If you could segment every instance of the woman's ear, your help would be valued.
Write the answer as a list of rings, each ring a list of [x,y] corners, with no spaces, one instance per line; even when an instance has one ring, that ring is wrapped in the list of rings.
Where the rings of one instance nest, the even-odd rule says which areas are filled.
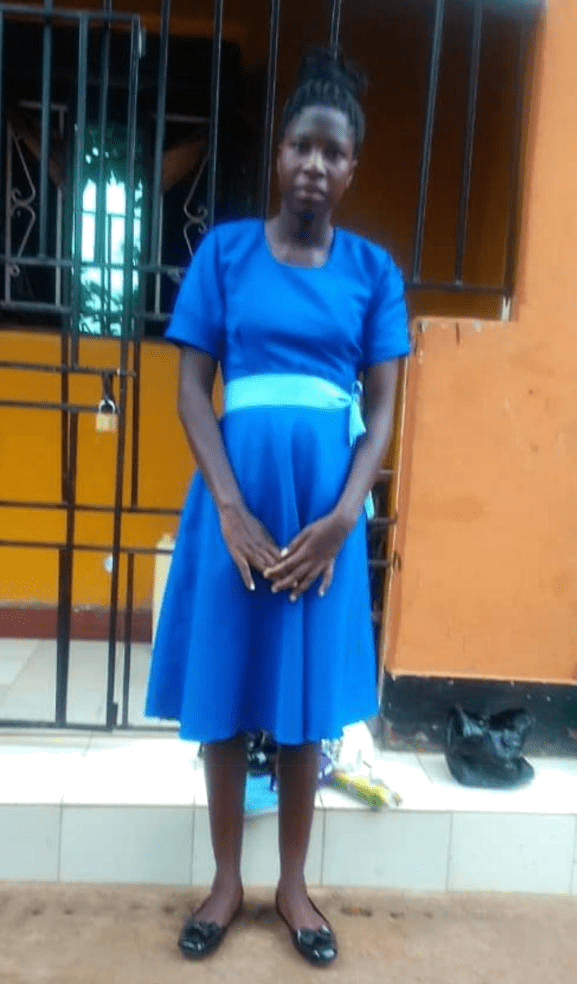
[[[349,188],[352,182],[355,175],[358,163],[358,159],[356,158],[351,162],[349,174],[347,179],[346,186],[347,190]]]

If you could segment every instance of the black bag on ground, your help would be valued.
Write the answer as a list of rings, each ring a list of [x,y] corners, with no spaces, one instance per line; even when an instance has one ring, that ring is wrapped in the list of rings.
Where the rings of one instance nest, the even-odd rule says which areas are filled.
[[[255,776],[272,775],[276,773],[276,764],[278,749],[278,745],[268,733],[261,731],[247,734],[247,767],[248,775]],[[199,746],[199,758],[204,759],[204,743]]]
[[[258,732],[249,734],[247,744],[248,766],[248,774],[254,776],[271,775],[276,773],[276,761],[278,749],[277,744],[271,736],[265,732]]]
[[[465,711],[460,707],[455,707],[450,710],[445,732],[445,755],[450,772],[457,781],[466,786],[488,788],[514,788],[530,782],[534,776],[534,769],[522,755],[523,746],[533,722],[526,710],[507,710],[485,718]]]

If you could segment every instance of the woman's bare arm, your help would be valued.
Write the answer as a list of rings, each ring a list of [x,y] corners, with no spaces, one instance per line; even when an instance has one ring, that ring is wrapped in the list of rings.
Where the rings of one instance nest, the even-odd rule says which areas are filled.
[[[247,588],[255,590],[250,567],[261,571],[280,559],[280,550],[266,529],[247,509],[230,463],[214,411],[212,398],[217,362],[208,354],[192,347],[183,347],[181,351],[178,410],[189,444],[218,510],[224,539]]]
[[[242,504],[242,497],[225,449],[213,406],[212,396],[218,363],[209,354],[191,347],[183,347],[181,351],[178,405],[179,416],[192,451],[216,505],[219,510]]]
[[[351,470],[341,496],[335,510],[347,527],[353,528],[364,506],[365,500],[370,490],[374,485],[390,442],[394,412],[396,387],[398,372],[398,360],[373,365],[366,372],[364,386],[365,401],[364,414],[366,433],[358,442]]]

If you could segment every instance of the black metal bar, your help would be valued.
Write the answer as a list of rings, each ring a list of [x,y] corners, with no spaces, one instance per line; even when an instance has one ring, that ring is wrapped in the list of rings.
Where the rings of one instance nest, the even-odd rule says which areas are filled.
[[[50,268],[61,268],[72,269],[75,265],[74,260],[63,258],[59,259],[48,257],[41,258],[16,256],[0,253],[0,262],[12,263],[22,266],[38,266]],[[165,273],[172,276],[181,276],[186,272],[187,267],[158,264],[147,264],[138,264],[138,270],[143,273]],[[123,262],[103,262],[102,266],[110,270],[123,269]],[[91,260],[83,260],[80,266],[94,267],[95,263]]]
[[[20,312],[45,313],[60,314],[65,315],[70,313],[70,307],[66,306],[40,302],[30,302],[16,301],[12,302],[0,301],[0,310]]]
[[[474,145],[482,34],[483,14],[483,0],[474,0],[473,20],[466,121],[462,172],[457,224],[457,237],[455,271],[455,281],[460,284],[462,280],[464,259],[466,247]]]
[[[87,16],[86,8],[63,8],[55,7],[48,9],[44,6],[33,6],[13,4],[3,4],[2,8],[7,17],[29,18],[35,20],[58,19],[72,22],[76,22]],[[89,17],[91,21],[109,21],[131,25],[135,15],[127,12],[90,10]]]
[[[70,416],[66,410],[61,411],[61,492],[62,508],[67,508],[69,466]],[[67,332],[61,332],[61,358],[63,366],[60,382],[60,390],[61,400],[64,405],[68,405],[69,395],[69,375],[67,370],[70,354],[69,338]]]
[[[112,271],[109,266],[109,253],[112,247],[110,237],[108,241],[108,253],[106,249],[106,240],[110,235],[110,227],[106,199],[106,185],[104,179],[104,170],[108,100],[108,92],[110,84],[110,21],[106,21],[101,60],[103,69],[105,69],[100,96],[99,123],[101,149],[100,153],[99,176],[100,186],[98,190],[96,216],[99,221],[98,259],[100,267],[100,300],[101,334],[108,335],[110,328],[110,307]],[[103,0],[102,8],[108,12],[112,10],[112,0]]]
[[[51,502],[28,500],[0,500],[0,508],[34,509],[47,510],[62,510],[67,508],[65,502]],[[176,516],[181,515],[181,510],[175,508],[128,506],[123,506],[122,512],[126,514],[149,515]],[[75,503],[76,512],[114,513],[114,506],[91,504]]]
[[[130,683],[131,663],[131,644],[133,613],[134,581],[134,553],[128,553],[127,564],[127,582],[126,591],[124,651],[123,684],[122,711],[122,725],[127,728],[129,721]]]
[[[3,133],[2,133],[4,121],[4,94],[3,87],[4,65],[4,11],[0,9],[0,188],[3,188],[2,174],[3,172],[3,159],[4,154]]]
[[[419,282],[424,235],[424,229],[430,170],[432,143],[435,117],[440,59],[443,29],[444,9],[444,0],[436,0],[429,72],[428,87],[419,178],[419,189],[411,271],[411,279]]]
[[[136,338],[133,344],[133,360],[132,415],[131,466],[130,508],[136,510],[138,497],[139,444],[140,428],[140,374],[141,358],[140,341]],[[131,666],[131,644],[133,613],[134,581],[134,552],[129,552],[127,560],[127,572],[125,618],[124,662],[123,671],[122,724],[127,728],[129,717],[130,684]]]
[[[0,260],[4,262],[16,264],[20,266],[30,266],[34,267],[39,266],[44,268],[73,269],[75,266],[73,259],[47,257],[30,257],[12,256],[8,254],[0,254]],[[83,260],[80,266],[94,267],[96,261],[90,260]],[[108,265],[113,268],[122,269],[122,263],[114,263]]]
[[[37,541],[7,540],[0,540],[0,547],[61,550],[66,550],[66,543],[59,542]],[[118,554],[128,554],[131,552],[144,556],[149,555],[171,555],[172,551],[168,549],[157,549],[156,547],[144,548],[131,546],[127,547],[118,547]],[[74,550],[82,552],[96,552],[100,553],[112,550],[114,545],[108,544],[90,544],[74,543]]]
[[[118,368],[81,366],[71,367],[63,363],[59,364],[33,363],[0,360],[0,370],[9,369],[60,374],[64,372],[69,372],[75,374],[80,374],[100,376],[107,373],[111,373],[119,376],[121,372]],[[134,376],[133,371],[129,370],[125,373],[129,378]]]
[[[81,405],[53,402],[14,401],[8,400],[0,400],[0,407],[10,407],[16,409],[37,409],[61,411],[65,411],[71,413],[78,413],[85,412],[94,414],[98,412],[98,405]]]
[[[405,281],[405,290],[410,291],[415,291],[436,293],[440,292],[464,294],[473,294],[493,296],[506,295],[508,290],[508,285],[504,283],[491,285],[485,284],[457,283],[453,281],[443,282],[425,282],[421,280],[409,280]],[[134,312],[134,316],[149,321],[161,322],[166,321],[171,317],[170,313],[151,312],[139,309]],[[17,310],[26,310],[40,307],[44,310],[68,312],[69,308],[58,308],[47,305],[28,305],[15,302],[10,306]],[[90,368],[82,369],[76,366],[69,368],[71,372],[81,371],[92,372]],[[137,270],[141,273],[144,268],[138,265]],[[95,374],[99,374],[103,370],[94,370]],[[158,342],[162,343],[163,339],[159,337]],[[4,306],[9,306],[0,304],[0,309]]]
[[[174,266],[163,264],[141,264],[138,268],[141,273],[165,273],[170,276],[177,276],[180,278],[186,273],[187,267]]]
[[[19,547],[37,550],[66,550],[66,543],[30,543],[26,540],[0,540],[0,547]],[[144,556],[172,556],[172,550],[160,550],[155,547],[118,547],[118,554],[138,554]],[[74,550],[86,553],[104,553],[104,551],[114,549],[114,545],[89,543],[74,543]],[[390,567],[391,561],[369,559],[369,567]],[[112,679],[114,693],[114,678],[113,681]]]
[[[409,281],[405,283],[406,290],[416,290],[429,292],[469,293],[483,295],[501,295],[505,293],[506,287],[504,284],[494,285],[458,284],[452,281],[443,283],[429,282],[417,281]]]
[[[128,86],[127,152],[126,191],[126,213],[124,247],[123,306],[120,346],[120,368],[125,373],[128,367],[129,337],[132,321],[134,215],[137,109],[139,57],[139,23],[133,19],[131,26],[131,39]],[[127,380],[123,373],[119,381],[118,428],[115,482],[112,558],[108,651],[108,672],[106,705],[107,723],[111,728],[116,725],[117,707],[114,701],[116,661],[116,640],[118,612],[119,566],[121,546],[123,491],[126,431]]]
[[[75,508],[78,436],[78,417],[73,413],[69,425],[69,438],[68,467],[66,479],[66,503],[67,507],[66,542],[59,554],[59,590],[57,620],[57,650],[55,719],[57,724],[61,725],[66,722],[69,668],[73,573],[73,559],[75,524]]]
[[[162,312],[149,312],[139,309],[134,312],[136,318],[140,320],[151,321],[158,323],[168,321],[171,317],[170,313]],[[157,340],[162,341],[162,338]]]
[[[332,0],[331,5],[331,14],[329,36],[329,47],[332,53],[336,54],[339,48],[340,42],[340,32],[342,5],[342,0]]]
[[[208,220],[209,228],[214,224],[217,176],[218,140],[220,100],[220,86],[223,20],[223,0],[214,0],[213,12],[213,31],[211,73],[210,113],[209,142],[209,155],[207,197]]]
[[[42,88],[41,101],[41,124],[40,157],[39,202],[38,231],[38,253],[40,257],[45,256],[47,249],[48,199],[48,163],[50,140],[51,118],[51,106],[50,102],[51,88],[52,38],[52,23],[47,17],[44,22],[43,33]],[[52,0],[45,0],[45,11],[51,11],[53,6]]]
[[[131,509],[136,510],[138,506],[139,469],[140,417],[140,382],[141,360],[141,344],[137,337],[133,344],[133,370],[131,376],[133,380],[132,393],[132,428],[131,451],[131,488],[130,499]]]
[[[79,17],[78,33],[77,90],[76,121],[73,188],[74,211],[73,215],[74,231],[72,258],[74,262],[72,280],[72,298],[70,322],[70,332],[72,341],[71,352],[71,363],[74,367],[78,362],[78,342],[81,300],[82,220],[83,188],[83,167],[85,152],[88,41],[88,20],[85,13]]]
[[[280,0],[270,0],[270,11],[267,68],[267,77],[264,122],[264,132],[260,176],[259,203],[259,214],[264,218],[268,209],[270,194],[271,167],[273,140],[273,126],[276,89],[280,19]]]
[[[369,521],[372,531],[376,533],[384,530],[388,530],[389,526],[395,525],[397,521],[397,517],[382,516],[378,516]]]
[[[99,108],[99,135],[98,149],[99,153],[98,172],[96,187],[95,256],[96,263],[100,265],[104,262],[105,242],[106,204],[105,159],[109,79],[110,71],[110,52],[111,32],[109,23],[104,23],[103,28],[101,55],[101,74]],[[106,0],[103,8],[109,12],[111,8],[110,0]],[[101,268],[102,292],[101,296],[103,301],[104,281],[104,273]],[[104,309],[104,301],[101,308]]]
[[[514,295],[517,268],[520,201],[521,167],[523,144],[523,116],[525,89],[525,75],[529,34],[529,22],[523,18],[519,26],[519,37],[516,72],[516,90],[512,147],[509,199],[509,221],[508,225],[504,282],[505,286],[504,295],[508,300]]]
[[[156,121],[152,198],[152,210],[150,244],[150,254],[151,262],[155,262],[159,258],[160,230],[160,214],[162,190],[162,165],[165,135],[165,121],[169,47],[170,35],[169,31],[170,27],[171,0],[162,0],[159,47],[158,82]]]

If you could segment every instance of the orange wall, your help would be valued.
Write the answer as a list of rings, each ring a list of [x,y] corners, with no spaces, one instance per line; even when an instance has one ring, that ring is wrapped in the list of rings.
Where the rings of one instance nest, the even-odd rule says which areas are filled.
[[[179,423],[175,407],[178,352],[166,343],[146,342],[141,349],[140,451],[139,456],[139,506],[180,508],[194,464]],[[60,500],[60,413],[23,409],[3,409],[0,428],[1,498],[53,503]],[[57,599],[57,552],[24,548],[2,548],[1,560],[0,601],[21,601],[54,604]],[[79,415],[77,502],[110,505],[114,503],[116,436],[97,432],[92,414]],[[74,561],[73,598],[74,605],[105,605],[111,579],[102,566],[112,537],[112,516],[81,512],[77,514],[76,543],[103,545],[101,553],[76,552]],[[47,510],[1,509],[0,514],[0,539],[33,539],[62,542],[65,537],[65,513]],[[59,340],[55,335],[2,331],[0,338],[0,359],[59,363]],[[59,375],[6,370],[0,375],[3,398],[59,402]],[[150,515],[124,517],[122,545],[153,547],[163,533],[175,531],[177,518]],[[80,346],[80,364],[116,368],[119,356],[117,342],[97,339],[83,339]],[[152,594],[153,559],[139,556],[135,563],[135,606],[149,605]],[[70,380],[70,401],[93,405],[101,398],[100,377],[76,376]],[[130,501],[131,422],[132,400],[129,396],[124,504]]]
[[[573,0],[551,0],[538,38],[535,88],[527,151],[520,284],[512,323],[461,326],[459,343],[455,323],[428,321],[413,370],[416,396],[411,407],[414,433],[402,575],[397,579],[396,600],[401,607],[398,642],[384,653],[392,672],[557,681],[577,680],[577,367],[574,291],[577,250],[577,201],[574,188],[577,135],[576,94],[577,90],[577,7]]]
[[[339,221],[390,245],[395,257],[406,266],[409,260],[416,195],[431,18],[431,5],[420,1],[376,5],[373,0],[357,0],[356,5],[344,4],[343,41],[347,53],[362,62],[371,81],[367,102],[368,136],[355,183],[339,214]],[[509,129],[513,35],[503,22],[488,19],[484,49],[466,275],[483,279],[500,276],[503,254],[495,248],[494,217],[505,215],[507,173],[498,165]],[[445,37],[427,223],[427,243],[422,269],[428,276],[450,277],[456,206],[455,180],[461,163],[467,60],[462,19],[470,16],[470,8],[452,5]],[[180,507],[193,466],[175,411],[177,352],[159,343],[147,342],[142,346],[141,431],[139,466],[140,505]],[[3,411],[0,428],[2,498],[59,500],[60,443],[58,415],[33,411]],[[57,557],[55,551],[3,550],[0,601],[56,602],[57,594]],[[94,514],[78,514],[76,542],[102,544],[101,553],[76,553],[73,600],[75,605],[106,605],[110,579],[103,567],[112,530],[112,519]],[[91,417],[80,418],[78,500],[111,504],[114,492],[114,436],[97,434]],[[300,4],[284,4],[279,62],[279,105],[288,93],[303,44],[321,42],[326,36],[328,11],[317,5],[315,17]],[[251,0],[250,17],[242,0],[226,3],[225,32],[241,43],[246,64],[251,68],[263,63],[267,46],[266,28],[267,4],[262,0]],[[64,535],[64,515],[43,511],[0,510],[0,537],[31,537],[60,541]],[[58,362],[58,341],[53,335],[1,332],[0,358]],[[0,390],[19,398],[59,399],[57,376],[1,372]],[[413,312],[496,316],[495,303],[482,298],[412,297]],[[430,461],[419,467],[420,434],[415,447],[415,471],[407,561],[419,536],[420,497],[427,499],[438,460],[433,441]],[[176,529],[176,518],[124,517],[123,544],[152,547],[163,533]],[[100,366],[118,364],[115,342],[92,339],[82,341],[81,361]],[[135,605],[149,605],[152,591],[153,560],[136,558]],[[93,377],[75,380],[71,396],[82,403],[99,399],[99,384]],[[423,666],[423,651],[414,642],[398,649],[398,666]],[[177,31],[184,31],[188,7],[180,0],[173,5]],[[209,26],[210,2],[194,3],[195,31],[203,18]],[[436,389],[440,413],[461,413]],[[128,501],[130,461],[130,426],[124,500]],[[446,662],[444,650],[436,649],[435,664],[441,673]],[[420,401],[430,414],[434,408],[423,390]],[[153,11],[153,0],[140,0],[140,9]]]

